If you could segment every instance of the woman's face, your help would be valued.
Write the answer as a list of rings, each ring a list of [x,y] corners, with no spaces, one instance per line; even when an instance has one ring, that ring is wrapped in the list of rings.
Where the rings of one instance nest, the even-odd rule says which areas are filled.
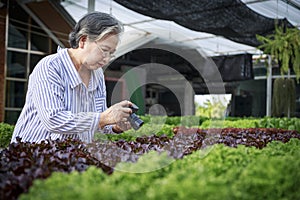
[[[115,51],[119,40],[119,37],[116,35],[110,35],[98,41],[88,41],[88,44],[86,44],[87,52],[86,56],[84,57],[83,64],[87,69],[91,70],[95,70],[106,65],[109,62]]]

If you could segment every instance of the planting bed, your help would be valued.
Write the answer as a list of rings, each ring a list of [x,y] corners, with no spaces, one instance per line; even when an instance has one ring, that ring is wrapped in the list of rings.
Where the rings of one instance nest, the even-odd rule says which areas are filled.
[[[137,162],[142,155],[151,151],[165,152],[171,157],[175,159],[180,159],[200,149],[216,144],[223,144],[230,147],[237,147],[241,145],[252,147],[259,149],[266,147],[269,142],[276,141],[287,142],[292,138],[300,139],[300,135],[297,131],[269,128],[250,128],[246,129],[238,128],[210,129],[187,128],[183,127],[175,127],[173,130],[173,137],[151,135],[151,136],[138,137],[133,141],[117,140],[119,141],[99,141],[89,144],[85,144],[77,140],[53,141],[49,141],[38,144],[22,143],[22,142],[11,144],[0,153],[1,158],[0,163],[0,199],[17,199],[20,194],[27,192],[35,179],[44,179],[50,176],[52,172],[59,172],[84,171],[90,166],[95,166],[102,169],[107,174],[112,174],[115,166],[121,162]]]

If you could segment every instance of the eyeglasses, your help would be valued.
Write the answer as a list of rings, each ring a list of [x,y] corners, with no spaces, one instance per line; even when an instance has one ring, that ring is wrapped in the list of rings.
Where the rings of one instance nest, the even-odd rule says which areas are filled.
[[[113,59],[115,56],[114,54],[106,50],[104,50],[100,47],[96,41],[95,40],[96,45],[98,49],[98,50],[102,52],[102,56],[105,58]]]

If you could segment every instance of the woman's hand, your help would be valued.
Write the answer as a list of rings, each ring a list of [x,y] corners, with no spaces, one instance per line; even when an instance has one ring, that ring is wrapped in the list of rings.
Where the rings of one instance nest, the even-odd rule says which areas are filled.
[[[113,105],[103,112],[101,114],[100,118],[99,127],[102,129],[104,126],[109,125],[114,125],[115,130],[118,129],[123,131],[128,130],[130,125],[128,121],[128,118],[132,112],[131,108],[128,107],[133,105],[132,104],[130,101],[124,100],[124,101],[117,103]]]
[[[113,132],[117,133],[121,133],[128,130],[132,128],[130,123],[127,119],[127,121],[122,122],[124,121],[119,122],[112,127]]]

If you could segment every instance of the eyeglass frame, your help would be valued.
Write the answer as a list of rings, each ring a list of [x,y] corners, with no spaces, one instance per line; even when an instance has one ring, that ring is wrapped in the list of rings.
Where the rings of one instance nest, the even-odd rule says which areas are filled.
[[[98,50],[102,52],[102,56],[105,58],[113,59],[115,56],[114,54],[108,51],[103,50],[98,44],[96,41],[94,41],[98,49]]]

